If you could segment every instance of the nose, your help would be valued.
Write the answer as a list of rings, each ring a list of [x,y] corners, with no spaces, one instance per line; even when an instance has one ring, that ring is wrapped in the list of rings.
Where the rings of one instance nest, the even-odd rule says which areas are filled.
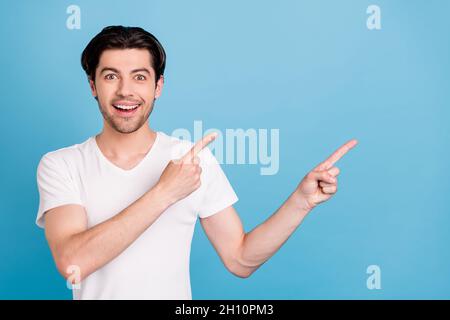
[[[120,96],[128,96],[132,95],[132,85],[130,80],[124,79],[123,78],[119,81],[118,86],[116,92],[117,95]]]

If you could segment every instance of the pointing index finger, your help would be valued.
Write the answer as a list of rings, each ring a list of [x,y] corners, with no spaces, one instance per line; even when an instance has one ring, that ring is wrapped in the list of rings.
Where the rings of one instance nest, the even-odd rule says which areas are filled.
[[[327,170],[331,168],[337,161],[358,143],[357,139],[352,139],[346,143],[336,150],[333,154],[315,168],[320,171],[323,170]]]
[[[198,141],[183,157],[183,160],[190,161],[202,150],[218,136],[217,132],[213,132],[205,136]]]

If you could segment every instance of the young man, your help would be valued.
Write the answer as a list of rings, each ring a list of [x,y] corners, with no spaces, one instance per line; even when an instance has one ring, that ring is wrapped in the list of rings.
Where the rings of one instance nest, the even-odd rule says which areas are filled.
[[[104,118],[104,125],[101,133],[81,143],[45,154],[39,164],[37,174],[40,202],[36,223],[44,228],[47,240],[59,272],[77,288],[73,290],[75,299],[192,299],[189,274],[190,246],[197,217],[225,266],[234,275],[244,278],[249,276],[275,253],[296,229],[307,214],[318,204],[329,199],[336,192],[339,169],[332,165],[358,142],[353,139],[337,150],[332,156],[308,173],[289,197],[271,217],[248,233],[244,232],[241,221],[233,206],[238,198],[217,161],[206,145],[216,138],[212,133],[195,144],[170,137],[162,132],[154,132],[147,123],[156,99],[160,97],[164,83],[165,51],[155,37],[141,28],[116,26],[105,28],[91,40],[83,52],[81,61],[88,78],[92,93]]]

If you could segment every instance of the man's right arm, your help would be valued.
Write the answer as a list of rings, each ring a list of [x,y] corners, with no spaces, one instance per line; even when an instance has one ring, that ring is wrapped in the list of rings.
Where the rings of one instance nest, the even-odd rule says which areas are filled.
[[[66,205],[57,207],[48,211],[45,215],[45,234],[58,270],[66,279],[70,274],[70,266],[76,266],[80,271],[80,281],[115,258],[131,244],[170,206],[171,202],[159,187],[155,186],[132,204],[111,218],[88,229],[86,212],[81,205]]]
[[[82,280],[115,258],[137,239],[147,228],[151,226],[166,209],[176,202],[184,198],[200,187],[201,183],[200,177],[201,171],[198,154],[205,146],[215,139],[215,133],[206,136],[196,143],[188,153],[179,160],[170,161],[155,186],[126,208],[111,218],[90,228],[87,224],[87,214],[82,206],[73,204],[64,205],[48,210],[45,214],[45,234],[58,270],[66,279],[71,275],[72,265],[80,271],[79,279],[73,280]]]

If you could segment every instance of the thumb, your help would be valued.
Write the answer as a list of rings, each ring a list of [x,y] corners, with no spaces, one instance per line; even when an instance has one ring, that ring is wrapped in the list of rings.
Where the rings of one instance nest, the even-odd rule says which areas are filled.
[[[322,170],[324,171],[315,171],[311,172],[311,177],[318,182],[321,181],[323,181],[332,184],[336,183],[336,178],[331,175],[327,170]]]

